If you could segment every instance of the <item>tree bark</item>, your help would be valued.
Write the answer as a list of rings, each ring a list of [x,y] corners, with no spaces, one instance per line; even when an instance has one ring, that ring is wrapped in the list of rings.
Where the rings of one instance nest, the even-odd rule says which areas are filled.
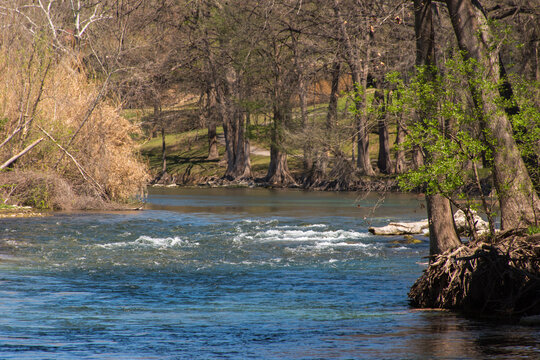
[[[499,54],[496,50],[490,49],[494,40],[490,33],[487,18],[478,0],[446,0],[453,27],[461,50],[465,53],[465,58],[476,60],[480,73],[476,75],[488,82],[490,86],[484,88],[476,87],[474,81],[470,81],[470,88],[477,108],[481,116],[481,126],[488,139],[493,155],[493,170],[494,184],[498,194],[501,213],[501,228],[506,229],[526,226],[538,223],[538,216],[540,212],[540,202],[514,138],[511,123],[507,114],[497,108],[497,101],[500,97],[499,90],[501,83],[501,74]]]
[[[379,149],[378,160],[377,165],[382,174],[390,174],[393,172],[393,168],[391,159],[390,154],[390,149],[388,127],[386,119],[386,110],[384,93],[378,89],[374,95],[373,101],[374,105],[377,109],[377,118],[379,141]]]
[[[355,95],[354,99],[355,111],[355,119],[357,134],[357,143],[358,147],[357,154],[357,165],[358,169],[362,174],[369,175],[375,175],[374,171],[371,165],[369,153],[369,134],[367,124],[367,120],[364,113],[365,101],[364,103],[365,96],[361,96],[358,91],[363,84],[365,93],[365,81],[362,81],[360,74],[359,59],[356,47],[353,45],[347,29],[346,23],[342,17],[340,7],[339,0],[334,0],[334,13],[339,24],[346,61],[350,68],[352,81],[355,88]],[[367,80],[367,64],[364,70],[364,76]],[[369,55],[369,46],[367,46],[367,52]]]
[[[404,141],[405,137],[405,133],[402,122],[403,121],[401,112],[399,112],[398,117],[396,121],[396,136],[394,146],[396,149],[396,157],[394,173],[399,174],[404,173],[407,167],[406,161],[405,152],[401,147]],[[394,93],[390,92],[387,97],[387,104],[391,103],[393,99],[392,98],[393,94]]]
[[[461,245],[461,241],[460,241],[456,231],[450,203],[448,199],[439,194],[426,195],[426,203],[429,225],[430,247],[430,256],[433,257],[435,255],[443,253],[447,250],[455,248]]]
[[[208,138],[209,148],[207,160],[216,160],[219,158],[218,145],[218,140],[217,136],[216,123],[212,122],[208,123]]]
[[[436,255],[453,248],[458,247],[461,243],[456,231],[450,201],[440,194],[427,194],[426,201],[429,224],[430,248],[430,256]],[[432,76],[435,71],[435,60],[434,31],[432,19],[432,7],[431,0],[414,0],[415,25],[416,43],[416,65],[428,67],[424,72],[422,80],[428,82],[433,80]],[[436,157],[438,154],[427,154],[427,162],[431,158]],[[417,113],[418,117],[429,116],[427,113]],[[423,121],[423,118],[419,118],[418,121]]]
[[[303,74],[300,74],[298,88],[299,86],[299,95],[300,107],[301,119],[302,127],[306,133],[304,140],[303,153],[303,166],[304,176],[306,176],[313,171],[314,163],[314,159],[312,138],[309,127],[307,113],[306,86]]]
[[[270,152],[271,156],[268,172],[265,180],[269,183],[275,185],[284,186],[296,183],[288,168],[287,159],[287,155],[282,146],[283,142],[283,129],[287,121],[287,117],[290,116],[290,106],[279,104],[274,104],[274,118],[271,136],[272,139]]]
[[[400,174],[406,171],[406,161],[405,154],[404,150],[400,149],[401,144],[404,142],[404,130],[399,118],[396,125],[396,132],[395,147],[397,148],[396,153],[395,173]]]
[[[338,103],[339,81],[341,74],[341,65],[340,61],[336,59],[332,66],[331,75],[332,77],[326,121],[326,134],[324,142],[323,151],[320,162],[318,166],[319,177],[323,178],[326,174],[329,158],[329,153],[332,146],[334,146],[333,142],[335,137],[334,130],[337,123],[338,115]]]
[[[338,108],[338,101],[339,81],[341,73],[341,63],[337,60],[335,60],[332,66],[331,75],[332,76],[328,107],[326,121],[326,127],[329,131],[334,128],[337,122]]]
[[[217,160],[219,157],[218,146],[217,129],[218,111],[215,90],[211,89],[208,89],[207,94],[207,102],[205,110],[205,119],[207,123],[208,135],[208,142],[209,148],[207,160]]]
[[[44,140],[43,138],[40,138],[28,146],[23,150],[11,158],[1,165],[0,166],[0,170],[4,169],[9,166],[18,159],[27,153],[40,143],[40,142]]]
[[[246,179],[252,177],[249,155],[249,141],[245,136],[245,114],[232,99],[239,98],[239,92],[236,81],[237,74],[233,69],[229,69],[226,77],[223,82],[221,91],[218,91],[217,99],[219,104],[220,112],[223,119],[223,126],[225,138],[227,159],[227,168],[224,177],[230,180]]]
[[[162,169],[161,174],[165,174],[167,170],[166,151],[165,127],[165,123],[163,118],[160,104],[156,102],[155,104],[154,102],[154,121],[155,123],[160,125],[160,128],[162,140]]]

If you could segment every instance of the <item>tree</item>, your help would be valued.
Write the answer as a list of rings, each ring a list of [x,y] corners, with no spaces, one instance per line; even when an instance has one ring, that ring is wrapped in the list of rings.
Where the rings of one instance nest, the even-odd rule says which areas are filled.
[[[501,212],[501,228],[506,229],[537,224],[540,211],[540,202],[514,138],[512,126],[508,114],[500,109],[501,99],[499,92],[502,81],[500,55],[489,28],[489,22],[483,9],[478,1],[466,0],[446,0],[447,5],[458,44],[465,58],[474,60],[474,66],[473,72],[478,72],[484,81],[480,84],[474,80],[472,73],[469,85],[479,116],[481,126],[492,151],[493,157],[493,173],[494,183],[497,190]]]
[[[456,233],[450,201],[441,194],[431,192],[426,195],[426,200],[429,224],[430,244],[430,255],[433,256],[460,245],[461,243]],[[433,13],[431,0],[414,0],[416,44],[416,64],[422,67],[421,77],[420,80],[428,83],[433,81],[436,69],[435,58],[434,30],[432,18]],[[419,121],[424,121],[424,118],[429,116],[436,104],[428,98],[422,101],[425,106],[423,109],[418,109]],[[425,160],[428,162],[438,154],[427,152],[424,148]]]
[[[227,166],[224,177],[229,180],[239,180],[251,177],[250,150],[249,140],[246,136],[247,110],[245,106],[249,92],[249,73],[252,62],[252,47],[258,38],[248,35],[249,24],[242,24],[238,19],[244,17],[250,4],[231,3],[224,1],[199,1],[188,3],[192,11],[188,19],[186,42],[185,50],[193,60],[183,68],[187,78],[206,98],[206,104],[200,102],[203,106],[202,112],[209,130],[209,159],[216,159],[216,125],[221,122],[224,130]]]
[[[358,169],[363,173],[367,175],[375,175],[371,165],[369,151],[369,132],[365,112],[366,100],[365,93],[367,81],[371,39],[373,35],[370,29],[369,25],[364,29],[365,39],[365,48],[366,54],[363,62],[364,66],[361,69],[358,44],[353,43],[353,39],[349,33],[348,22],[342,17],[342,7],[339,0],[334,0],[334,12],[337,24],[340,30],[341,42],[344,49],[344,56],[351,72],[351,78],[356,93],[354,97],[355,116],[357,131],[358,146],[357,163]]]
[[[381,173],[388,174],[393,173],[393,165],[390,156],[390,149],[386,107],[387,98],[386,98],[383,90],[376,90],[374,94],[373,105],[376,114],[377,120],[379,139],[379,149],[377,165]]]

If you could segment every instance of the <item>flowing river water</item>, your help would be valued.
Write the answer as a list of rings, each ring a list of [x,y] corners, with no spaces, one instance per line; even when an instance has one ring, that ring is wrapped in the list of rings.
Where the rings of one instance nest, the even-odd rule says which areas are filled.
[[[419,236],[420,244],[402,244],[403,237],[381,237],[368,234],[368,225],[381,226],[392,220],[415,221],[426,217],[422,199],[414,195],[390,194],[382,204],[376,194],[363,197],[357,194],[235,189],[152,189],[145,211],[118,213],[57,213],[44,218],[0,220],[0,359],[407,359],[495,359],[540,358],[540,328],[467,319],[449,312],[413,310],[408,306],[407,291],[424,268],[428,249],[427,238]]]

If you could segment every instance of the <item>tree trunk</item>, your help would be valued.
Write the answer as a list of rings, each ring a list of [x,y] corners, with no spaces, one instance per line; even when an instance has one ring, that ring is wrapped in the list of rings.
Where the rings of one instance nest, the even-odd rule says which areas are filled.
[[[430,247],[430,256],[432,256],[443,253],[447,250],[455,248],[462,244],[457,235],[454,223],[451,206],[448,199],[439,194],[426,195],[426,201],[429,225]]]
[[[329,160],[329,153],[332,146],[334,146],[335,137],[334,130],[337,124],[338,114],[338,103],[339,81],[341,74],[341,65],[340,61],[336,59],[333,64],[331,72],[332,77],[326,121],[326,134],[324,142],[323,151],[321,155],[320,165],[318,167],[319,174],[321,178],[326,176],[326,172]]]
[[[229,69],[226,79],[223,82],[223,87],[217,94],[217,99],[223,121],[227,159],[227,168],[224,177],[230,180],[236,180],[240,179],[251,178],[251,168],[249,156],[249,141],[245,136],[245,115],[238,107],[233,99],[237,99],[241,96],[237,88],[236,73],[233,69]]]
[[[429,223],[430,249],[430,256],[436,255],[460,245],[461,243],[456,231],[451,207],[449,199],[446,198],[439,194],[431,194],[426,196],[427,211]],[[416,65],[430,67],[423,74],[423,81],[427,82],[432,81],[435,71],[434,30],[432,20],[432,7],[431,0],[414,0],[415,25],[416,43]],[[427,160],[437,156],[437,154],[427,154]],[[417,116],[430,116],[426,113],[417,113]],[[423,117],[416,120],[419,121],[424,121]],[[429,102],[426,106],[430,106]]]
[[[299,92],[300,108],[302,128],[303,128],[305,133],[303,151],[303,171],[305,177],[313,171],[314,162],[312,136],[310,132],[308,121],[307,112],[307,107],[306,94],[305,83],[303,74],[300,74],[298,88],[299,86]]]
[[[290,106],[286,106],[277,104],[274,104],[274,119],[272,128],[271,141],[272,139],[270,153],[271,157],[268,172],[265,180],[269,183],[275,185],[284,186],[296,183],[289,171],[287,161],[287,155],[283,148],[283,128],[287,120],[287,117],[290,116]]]
[[[405,134],[402,122],[403,121],[401,112],[400,111],[396,123],[396,136],[394,146],[396,150],[396,159],[394,173],[399,174],[404,173],[407,167],[406,162],[405,151],[401,147],[402,143],[404,142]],[[390,104],[392,101],[392,92],[389,92],[387,99],[387,104]]]
[[[368,119],[365,107],[367,106],[367,81],[368,77],[371,51],[371,44],[373,39],[373,35],[369,21],[369,18],[366,18],[365,37],[365,48],[366,54],[363,62],[361,83],[358,84],[361,85],[363,92],[360,110],[357,106],[357,112],[359,112],[360,116],[358,120],[358,156],[357,160],[360,171],[366,175],[374,176],[375,174],[371,162],[369,148],[369,135],[370,133],[368,123]]]
[[[40,143],[43,139],[44,138],[40,138],[28,146],[23,150],[14,156],[9,159],[1,165],[0,166],[0,170],[2,170],[14,163],[14,162],[27,153]]]
[[[219,157],[218,145],[217,130],[216,132],[217,125],[218,112],[215,90],[209,89],[207,92],[207,102],[205,111],[206,115],[206,119],[208,131],[208,138],[209,148],[207,160],[217,160]]]
[[[219,158],[218,145],[218,141],[216,127],[216,123],[212,122],[208,122],[208,134],[209,150],[207,160],[216,160]]]
[[[446,0],[453,27],[461,50],[465,52],[466,58],[471,58],[476,61],[480,72],[477,76],[488,82],[491,86],[481,88],[474,86],[474,81],[470,82],[471,91],[477,108],[481,114],[481,126],[486,134],[493,154],[493,171],[494,183],[498,194],[501,211],[501,228],[506,229],[526,226],[538,223],[538,216],[540,212],[540,202],[513,136],[513,131],[508,115],[497,107],[501,77],[500,61],[498,51],[490,49],[494,41],[490,33],[487,18],[479,2],[475,0]]]
[[[379,141],[379,149],[378,160],[377,165],[382,174],[389,174],[393,172],[393,168],[391,159],[390,154],[390,149],[388,127],[386,119],[386,110],[384,94],[382,91],[378,90],[375,93],[373,101],[374,105],[377,109],[377,117]]]
[[[236,109],[228,116],[224,125],[226,140],[227,156],[227,169],[225,175],[226,178],[233,180],[251,178],[251,168],[249,156],[250,147],[249,145],[249,141],[245,136],[245,114]]]
[[[163,123],[161,127],[162,145],[162,174],[166,173],[167,169],[166,152],[166,148],[165,131],[165,127]]]
[[[403,127],[399,118],[396,125],[396,134],[395,147],[397,148],[396,152],[396,156],[395,173],[398,174],[404,173],[406,169],[406,164],[405,151],[400,148],[401,145],[404,141],[405,136]]]
[[[159,124],[160,126],[161,135],[162,139],[162,169],[161,174],[165,174],[167,170],[166,151],[165,127],[165,122],[162,116],[161,104],[157,103],[154,103],[154,123]]]
[[[337,60],[335,60],[332,67],[331,73],[332,77],[331,84],[331,91],[329,97],[329,101],[327,113],[326,124],[326,128],[331,131],[335,126],[337,122],[338,111],[338,101],[339,81],[341,73],[341,63]]]
[[[375,174],[371,165],[369,153],[369,136],[367,124],[367,120],[364,113],[365,101],[365,94],[361,96],[358,91],[365,82],[360,78],[359,59],[356,47],[352,43],[345,22],[342,17],[340,9],[339,0],[334,0],[334,12],[339,25],[342,38],[342,42],[345,49],[345,57],[350,69],[353,85],[355,89],[354,106],[355,104],[355,121],[357,133],[357,143],[358,147],[357,154],[357,165],[358,169],[362,174],[371,175]],[[364,70],[364,77],[367,77],[367,66]],[[368,47],[368,55],[369,53],[369,45]],[[363,90],[365,91],[365,86]]]

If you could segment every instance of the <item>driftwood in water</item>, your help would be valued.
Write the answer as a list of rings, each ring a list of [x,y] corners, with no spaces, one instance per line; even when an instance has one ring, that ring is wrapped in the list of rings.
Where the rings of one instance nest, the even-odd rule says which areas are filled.
[[[416,234],[427,234],[429,226],[428,219],[416,222],[391,222],[387,225],[382,227],[370,227],[368,231],[376,235],[393,235]],[[462,210],[458,210],[454,215],[454,221],[459,234],[470,234],[470,227],[464,212]],[[474,212],[473,213],[473,222],[476,233],[481,234],[487,232],[489,229],[488,223]]]
[[[387,225],[383,227],[369,227],[368,231],[376,235],[393,235],[416,234],[420,234],[427,230],[429,226],[428,220],[423,220],[416,222],[391,222]]]
[[[420,308],[438,308],[458,310],[473,315],[503,317],[515,317],[540,315],[540,234],[527,236],[525,230],[514,230],[499,234],[492,242],[481,242],[465,245],[437,256],[412,287],[409,293],[411,305]]]

